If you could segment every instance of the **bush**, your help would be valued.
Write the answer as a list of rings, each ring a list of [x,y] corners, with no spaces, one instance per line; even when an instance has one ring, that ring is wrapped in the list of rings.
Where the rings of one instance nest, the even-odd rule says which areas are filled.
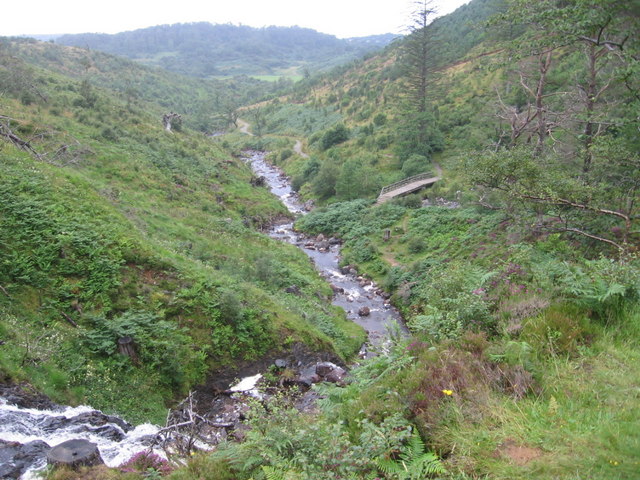
[[[587,342],[591,336],[592,329],[585,313],[578,308],[567,305],[557,305],[549,308],[542,314],[524,321],[520,339],[531,345],[535,351],[544,352],[550,355],[571,355],[576,353],[579,346]]]
[[[411,237],[407,244],[408,251],[413,254],[416,254],[421,252],[426,248],[426,244],[423,238],[418,236],[414,236],[416,237]]]
[[[482,287],[494,274],[488,273],[475,266],[469,266],[461,263],[455,264],[450,264],[430,269],[428,275],[416,289],[415,297],[412,302],[422,305],[422,312],[409,320],[409,326],[415,332],[424,333],[436,340],[441,340],[447,338],[458,338],[465,330],[484,331],[490,333],[495,333],[496,321],[490,313],[489,302]]]
[[[430,162],[426,156],[417,154],[413,154],[403,162],[402,169],[402,173],[404,178],[406,178],[426,172],[429,168]]]
[[[345,125],[340,123],[334,127],[326,132],[322,137],[321,144],[321,150],[327,150],[333,146],[344,142],[349,139],[349,131]]]

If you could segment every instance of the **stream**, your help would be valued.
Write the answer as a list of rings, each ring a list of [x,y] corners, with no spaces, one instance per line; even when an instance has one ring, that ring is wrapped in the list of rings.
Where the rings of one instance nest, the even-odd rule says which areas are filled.
[[[154,441],[159,427],[147,423],[135,427],[116,417],[103,414],[88,406],[68,407],[51,404],[47,409],[21,408],[11,404],[4,398],[0,398],[0,478],[17,478],[28,479],[37,478],[35,473],[46,465],[46,455],[49,448],[71,439],[86,439],[96,444],[105,463],[109,466],[119,466],[136,453],[149,447]]]
[[[371,281],[359,276],[353,268],[340,266],[340,242],[333,239],[313,239],[295,231],[292,223],[274,226],[269,233],[271,237],[290,243],[299,247],[309,256],[322,276],[331,284],[335,293],[331,303],[344,308],[348,318],[363,327],[367,332],[370,345],[376,348],[383,348],[388,339],[390,330],[397,330],[402,334],[408,333],[400,314],[390,303],[382,291]],[[266,161],[264,152],[247,152],[247,159],[256,175],[263,177],[274,195],[278,197],[291,213],[302,216],[308,212],[305,206],[293,190],[288,177],[277,168]]]
[[[138,452],[152,448],[161,427],[146,424],[135,427],[116,417],[104,414],[87,406],[73,407],[59,406],[48,401],[33,408],[29,404],[19,408],[22,393],[15,395],[6,392],[0,398],[0,478],[28,480],[37,477],[37,471],[46,465],[46,455],[50,448],[70,439],[85,439],[97,444],[102,458],[109,467],[119,466]],[[389,329],[401,334],[407,333],[399,312],[391,306],[387,296],[371,281],[358,275],[352,267],[340,267],[340,243],[338,239],[311,238],[295,231],[292,222],[272,227],[269,233],[271,237],[298,246],[309,256],[322,276],[331,284],[335,293],[332,303],[343,308],[348,318],[360,325],[367,331],[369,341],[361,348],[360,357],[366,357],[384,349],[389,337]],[[307,210],[292,188],[288,178],[277,168],[267,163],[263,152],[247,152],[245,159],[251,166],[257,176],[264,177],[272,193],[279,197],[290,212],[297,216],[306,214]],[[255,392],[255,384],[261,377],[261,372],[256,371],[232,385],[227,384],[227,392],[242,392],[248,394]],[[212,406],[219,405],[221,409],[229,409],[230,395],[215,398],[205,409],[213,411]],[[234,422],[239,418],[242,400],[237,400],[231,408],[234,412]],[[218,422],[228,422],[230,417],[218,418],[211,412],[211,418]],[[325,362],[329,369],[343,370],[333,364]],[[317,365],[313,365],[312,373],[318,372]]]

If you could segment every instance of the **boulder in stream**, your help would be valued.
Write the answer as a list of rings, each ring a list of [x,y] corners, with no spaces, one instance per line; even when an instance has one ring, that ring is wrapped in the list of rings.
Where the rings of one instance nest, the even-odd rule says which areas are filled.
[[[340,384],[344,383],[344,378],[347,372],[341,367],[331,362],[320,362],[316,364],[315,371],[317,376],[320,377],[321,381]]]
[[[7,479],[18,479],[26,471],[34,465],[41,462],[45,457],[50,448],[48,444],[43,441],[39,440],[32,441],[25,444],[21,444],[17,442],[9,442],[0,440],[0,478]]]
[[[74,469],[81,466],[92,466],[99,465],[104,463],[96,444],[84,439],[73,439],[64,442],[52,448],[47,455],[47,464],[55,466],[66,466]]]

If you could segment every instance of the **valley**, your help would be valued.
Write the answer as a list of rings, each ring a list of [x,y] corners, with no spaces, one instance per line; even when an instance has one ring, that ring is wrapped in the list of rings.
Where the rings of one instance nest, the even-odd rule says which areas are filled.
[[[417,7],[402,39],[381,38],[367,51],[301,28],[230,28],[223,42],[211,23],[163,26],[112,36],[82,36],[45,42],[0,36],[0,415],[6,415],[0,433],[0,477],[19,478],[27,457],[42,466],[48,449],[64,439],[110,437],[104,466],[47,469],[23,478],[72,479],[387,479],[636,479],[640,466],[637,430],[640,416],[640,249],[639,18],[634,2],[476,0],[430,23],[430,12]],[[120,439],[144,430],[133,446]]]

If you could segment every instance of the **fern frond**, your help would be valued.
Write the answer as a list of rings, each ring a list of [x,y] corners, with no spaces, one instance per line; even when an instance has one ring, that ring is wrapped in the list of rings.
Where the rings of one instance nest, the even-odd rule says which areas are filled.
[[[440,459],[433,452],[425,452],[425,446],[420,436],[414,432],[405,446],[399,456],[399,462],[384,458],[379,458],[374,461],[377,468],[388,477],[400,480],[422,480],[427,476],[446,473],[446,471]]]
[[[262,466],[262,470],[265,475],[266,480],[285,480],[285,476],[286,472],[271,466]]]

